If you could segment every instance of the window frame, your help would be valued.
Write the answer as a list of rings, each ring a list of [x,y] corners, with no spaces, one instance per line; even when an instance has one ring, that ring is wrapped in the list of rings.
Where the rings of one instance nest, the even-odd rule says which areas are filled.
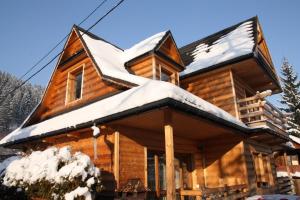
[[[84,79],[84,74],[85,64],[82,64],[68,72],[67,81],[66,92],[65,101],[65,105],[76,102],[82,99],[83,95]],[[71,85],[70,80],[71,82],[71,76],[75,77],[80,73],[82,74],[81,81],[81,85],[80,98],[71,99],[70,96],[71,89]],[[73,90],[75,90],[75,92],[76,93],[76,88],[75,87],[71,90],[74,92]],[[77,95],[75,94],[75,96]]]

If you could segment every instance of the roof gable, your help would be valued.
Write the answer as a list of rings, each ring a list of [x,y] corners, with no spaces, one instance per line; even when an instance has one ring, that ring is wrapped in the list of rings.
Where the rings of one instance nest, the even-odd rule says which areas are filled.
[[[178,49],[175,41],[170,31],[169,32],[169,33],[161,43],[162,44],[157,45],[155,51],[157,51],[163,54],[182,66],[184,66],[184,64],[181,58],[181,56]]]
[[[27,126],[44,120],[65,112],[76,108],[96,99],[106,96],[105,92],[102,87],[106,87],[107,93],[119,91],[122,88],[118,85],[114,85],[102,78],[102,75],[91,59],[88,55],[78,34],[75,27],[73,27],[65,44],[63,53],[60,56],[43,95],[41,101],[37,107],[29,117],[25,121],[21,127]],[[83,73],[83,82],[82,97],[79,101],[68,103],[66,103],[69,78],[69,74],[79,69],[81,69]],[[93,94],[89,93],[93,92]]]

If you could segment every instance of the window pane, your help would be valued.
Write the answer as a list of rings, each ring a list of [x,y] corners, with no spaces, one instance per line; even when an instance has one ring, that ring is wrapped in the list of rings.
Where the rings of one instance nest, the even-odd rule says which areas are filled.
[[[77,99],[81,98],[81,94],[82,78],[82,72],[80,72],[80,73],[76,75],[75,82],[75,99]]]
[[[161,81],[162,81],[170,82],[171,78],[170,80],[170,75],[164,71],[161,71]]]

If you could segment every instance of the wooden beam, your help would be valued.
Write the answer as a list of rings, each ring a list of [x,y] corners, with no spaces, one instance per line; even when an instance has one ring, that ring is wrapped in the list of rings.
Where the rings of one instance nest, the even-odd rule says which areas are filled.
[[[156,196],[159,197],[160,195],[160,186],[159,171],[159,160],[158,155],[154,155],[155,172],[155,186]]]
[[[147,162],[148,157],[147,152],[147,147],[144,147],[144,177],[145,175],[144,180],[144,185],[147,189],[148,185],[148,173],[147,169],[148,171],[147,165],[148,167]]]
[[[164,129],[165,135],[165,143],[166,163],[166,183],[167,181],[166,187],[166,191],[167,195],[166,195],[168,200],[173,200],[176,198],[175,191],[175,176],[174,157],[174,149],[173,132],[173,128],[171,124],[172,120],[171,112],[167,110],[167,111],[164,112],[165,116],[164,115],[165,123]]]
[[[114,145],[114,174],[116,182],[117,188],[118,190],[119,186],[119,172],[120,174],[119,165],[119,160],[120,162],[119,155],[119,150],[120,152],[119,145],[119,132],[115,132]]]

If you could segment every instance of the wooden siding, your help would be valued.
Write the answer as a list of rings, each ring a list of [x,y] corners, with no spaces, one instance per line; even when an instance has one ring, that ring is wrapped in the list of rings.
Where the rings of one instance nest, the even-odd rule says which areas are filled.
[[[165,40],[165,41],[160,47],[158,50],[159,51],[176,62],[183,65],[180,54],[177,48],[175,43],[170,36]]]
[[[234,116],[237,114],[235,104],[235,95],[233,89],[233,82],[230,74],[231,72],[229,68],[220,70],[216,70],[212,72],[206,73],[182,80],[181,81],[181,86],[188,91],[213,104],[221,108]]]
[[[98,70],[93,64],[91,59],[83,51],[83,55],[80,60],[76,60],[71,66],[69,62],[64,64],[63,66],[59,66],[54,73],[52,79],[46,92],[43,100],[42,105],[35,113],[31,118],[31,120],[28,125],[33,124],[52,117],[56,115],[75,108],[85,105],[98,99],[104,98],[108,96],[112,95],[125,89],[103,80]],[[70,73],[80,67],[84,68],[83,69],[83,79],[82,98],[74,101],[68,102],[66,101],[66,97],[68,86],[68,81],[69,73]],[[62,57],[63,58],[70,54],[70,51],[74,52],[73,48],[80,49],[84,47],[80,44],[78,47],[77,43],[78,40],[69,47],[66,51]],[[77,47],[72,47],[75,45]]]
[[[78,151],[88,155],[96,166],[101,169],[107,172],[113,173],[113,163],[114,165],[113,159],[114,139],[114,135],[112,132],[108,132],[101,130],[102,135],[97,138],[97,147],[96,151],[97,155],[97,159],[93,159],[95,158],[94,151],[94,139],[92,136],[92,131],[91,129],[87,129],[87,130],[80,132],[80,136],[76,139],[69,135],[70,139],[66,139],[66,137],[65,137],[61,139],[56,139],[54,145],[55,146],[61,148],[59,147],[69,146],[72,148],[72,152],[74,153]]]
[[[86,57],[86,58],[82,60],[76,64],[66,69],[62,70],[58,69],[55,74],[51,85],[49,89],[49,95],[45,99],[45,104],[44,106],[48,109],[41,115],[41,119],[45,119],[62,111],[76,106],[84,104],[99,97],[108,95],[118,91],[117,87],[104,81],[100,76],[91,62],[90,58]],[[83,66],[83,85],[82,98],[71,102],[66,102],[67,85],[68,79],[68,74],[78,67],[80,67]]]
[[[153,77],[153,69],[152,65],[153,59],[152,61],[152,56],[148,56],[135,62],[131,65],[127,67],[130,72],[136,75],[141,76],[143,77],[152,79]]]
[[[144,182],[145,178],[145,174],[144,159],[145,161],[144,147],[132,139],[129,138],[121,134],[120,135],[120,159],[119,163],[120,167],[120,175],[119,179],[121,187],[126,184],[126,182],[130,179],[139,178]]]
[[[205,170],[204,172],[206,187],[220,187],[247,184],[246,172],[244,163],[245,163],[243,155],[243,148],[242,143],[240,138],[236,137],[228,137],[226,138],[218,139],[209,141],[205,141],[204,151],[205,161]]]

